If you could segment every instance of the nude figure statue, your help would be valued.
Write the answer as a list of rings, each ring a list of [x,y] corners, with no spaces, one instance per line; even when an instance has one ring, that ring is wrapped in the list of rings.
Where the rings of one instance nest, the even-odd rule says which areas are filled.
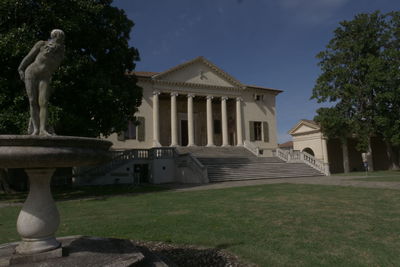
[[[64,56],[65,47],[64,44],[64,40],[65,36],[63,31],[55,28],[50,35],[50,40],[37,42],[26,57],[22,61],[18,69],[19,75],[24,82],[29,100],[30,108],[30,120],[28,130],[28,134],[46,136],[52,135],[47,131],[48,103],[51,93],[50,83],[52,75],[58,68]]]

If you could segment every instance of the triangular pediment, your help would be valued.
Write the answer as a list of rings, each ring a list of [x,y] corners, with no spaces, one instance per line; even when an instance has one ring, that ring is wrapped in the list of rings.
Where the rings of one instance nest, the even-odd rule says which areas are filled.
[[[294,126],[288,133],[292,135],[307,133],[312,132],[320,131],[320,129],[319,125],[314,122],[305,120],[302,120]]]
[[[202,84],[212,86],[235,87],[242,87],[243,85],[237,80],[209,61],[202,57],[198,57],[193,60],[186,62],[154,76],[153,79],[166,81],[173,82],[188,83],[193,84]]]

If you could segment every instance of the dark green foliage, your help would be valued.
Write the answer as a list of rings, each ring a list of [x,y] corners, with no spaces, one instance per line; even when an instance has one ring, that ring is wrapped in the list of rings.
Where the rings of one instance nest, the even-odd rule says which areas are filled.
[[[54,92],[50,101],[51,116],[50,120],[58,135],[72,135],[91,136],[108,135],[112,132],[125,129],[128,120],[134,120],[133,115],[141,101],[142,93],[134,77],[124,75],[128,71],[133,70],[135,66],[134,62],[139,60],[138,51],[128,45],[129,36],[133,23],[126,16],[123,10],[111,6],[111,0],[60,0],[56,1],[46,0],[0,0],[0,123],[0,134],[15,134],[24,133],[27,127],[28,111],[28,105],[23,82],[19,80],[17,69],[20,62],[29,51],[36,41],[48,39],[50,31],[55,28],[61,28],[66,33],[66,56],[60,68],[53,77],[52,85]]]
[[[384,14],[376,12],[370,14],[359,14],[353,20],[341,22],[340,27],[335,30],[334,36],[327,46],[326,50],[317,55],[322,72],[318,79],[314,88],[312,97],[321,102],[334,102],[334,112],[320,114],[316,117],[324,117],[320,122],[324,133],[329,136],[334,132],[342,132],[341,128],[345,126],[340,122],[336,124],[337,129],[332,129],[332,122],[339,119],[335,116],[341,116],[347,125],[347,134],[355,134],[359,140],[358,148],[364,151],[368,149],[370,137],[374,135],[382,136],[386,140],[394,144],[400,144],[400,109],[399,85],[400,79],[400,47],[399,12]]]

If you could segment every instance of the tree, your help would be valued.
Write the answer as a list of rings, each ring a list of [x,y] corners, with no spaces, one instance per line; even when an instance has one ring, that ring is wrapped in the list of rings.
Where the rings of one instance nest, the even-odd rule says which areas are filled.
[[[321,108],[317,110],[317,115],[313,120],[320,124],[321,130],[328,139],[339,139],[342,145],[342,151],[343,165],[344,173],[348,173],[350,170],[348,152],[348,144],[347,139],[350,134],[349,129],[351,124],[345,109],[341,109],[341,105],[337,105],[336,107],[328,108]]]
[[[318,78],[314,88],[312,97],[321,102],[329,101],[334,102],[336,106],[340,105],[340,110],[346,110],[347,115],[346,119],[351,119],[351,125],[349,131],[357,136],[359,150],[369,152],[369,165],[371,170],[373,170],[373,166],[371,146],[371,138],[376,132],[377,128],[375,118],[377,113],[375,97],[380,94],[380,90],[385,84],[385,79],[382,78],[387,71],[384,59],[382,54],[388,41],[388,35],[387,16],[376,12],[370,14],[359,14],[351,21],[345,21],[341,22],[339,27],[335,30],[333,39],[329,42],[325,51],[320,52],[317,56],[322,72]],[[322,129],[328,128],[322,125]],[[334,111],[331,115],[336,116]]]
[[[377,113],[375,117],[377,128],[377,133],[382,137],[386,144],[387,152],[390,163],[390,169],[395,170],[400,170],[399,161],[400,133],[400,48],[400,12],[391,12],[388,16],[388,41],[382,54],[385,64],[385,73],[383,73],[381,79],[384,79],[384,86],[380,87],[380,91],[375,100],[377,104]]]
[[[0,0],[0,63],[2,67],[0,71],[0,134],[25,134],[28,123],[28,105],[23,82],[19,80],[17,70],[19,63],[37,41],[47,39],[51,30],[55,28],[61,28],[66,33],[66,54],[65,59],[60,68],[53,77],[52,86],[54,90],[49,107],[51,114],[50,120],[57,134],[62,135],[75,135],[93,137],[111,134],[125,129],[129,120],[134,120],[134,114],[141,102],[142,93],[133,75],[124,75],[135,68],[135,61],[139,60],[138,51],[128,45],[130,31],[134,24],[126,16],[123,10],[111,6],[112,0],[61,0],[57,1],[45,0]]]
[[[52,29],[58,28],[63,30],[66,35],[66,53],[65,58],[60,68],[53,77],[52,86],[54,91],[49,104],[51,124],[58,135],[73,135],[95,137],[125,130],[129,121],[134,121],[134,114],[141,102],[142,94],[141,88],[137,86],[135,76],[125,74],[132,71],[139,56],[137,49],[129,46],[128,41],[133,22],[129,20],[123,10],[111,6],[112,0],[0,0],[0,134],[23,134],[27,132],[29,115],[27,99],[23,82],[18,77],[17,69],[20,62],[38,40],[47,40]],[[6,172],[1,171],[1,184],[6,184]]]

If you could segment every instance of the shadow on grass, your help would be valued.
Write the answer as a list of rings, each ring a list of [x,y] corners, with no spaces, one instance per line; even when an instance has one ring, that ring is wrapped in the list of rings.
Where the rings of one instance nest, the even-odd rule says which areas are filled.
[[[57,201],[69,200],[85,198],[94,198],[97,200],[106,200],[106,196],[111,196],[133,194],[145,193],[158,192],[169,190],[169,188],[161,186],[155,185],[149,185],[146,184],[142,185],[113,185],[91,186],[87,186],[73,187],[69,186],[61,187],[56,187],[52,188],[53,197]],[[17,192],[8,194],[4,193],[0,193],[0,201],[16,203],[20,202],[24,202],[27,197],[28,192]]]
[[[206,248],[191,246],[177,245],[169,243],[154,242],[144,243],[141,242],[136,246],[144,252],[150,252],[155,254],[166,262],[170,266],[189,266],[193,267],[214,266],[254,266],[251,264],[244,265],[239,259],[238,257],[226,251],[225,249],[234,246],[243,244],[244,243],[222,244],[214,248]]]

